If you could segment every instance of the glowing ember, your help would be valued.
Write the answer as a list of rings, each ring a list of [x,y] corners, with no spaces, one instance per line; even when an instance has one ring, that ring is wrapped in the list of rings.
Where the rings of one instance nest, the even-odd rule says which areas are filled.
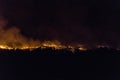
[[[3,49],[10,49],[10,48],[6,46],[0,45],[0,48]]]
[[[23,49],[21,50],[28,49],[35,49],[40,47],[30,47],[24,46],[20,48],[16,47],[10,47],[3,45],[5,46],[1,45],[0,44],[0,49],[10,49],[8,50],[15,49]]]
[[[61,44],[60,42],[55,40],[56,41],[46,41],[42,43],[42,47],[49,47],[57,49],[61,49],[66,47],[62,45]]]
[[[86,48],[82,47],[80,47],[79,50],[83,51],[88,50]]]
[[[87,47],[85,45],[81,44],[80,44],[76,46],[78,47],[78,49],[82,51],[88,50],[87,49]]]
[[[110,48],[110,46],[106,45],[97,45],[97,48]]]

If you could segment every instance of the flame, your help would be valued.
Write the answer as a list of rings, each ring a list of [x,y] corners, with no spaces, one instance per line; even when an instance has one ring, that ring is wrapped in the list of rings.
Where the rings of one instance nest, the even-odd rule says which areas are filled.
[[[6,46],[2,45],[0,45],[0,48],[3,49],[13,49]]]
[[[41,49],[49,47],[51,48],[58,49],[63,49],[67,48],[71,50],[73,52],[74,52],[76,48],[80,50],[84,51],[88,49],[86,46],[87,45],[76,43],[78,44],[72,45],[65,45],[60,42],[56,40],[50,41],[46,41],[40,42],[42,41],[27,38],[21,34],[20,30],[18,28],[14,27],[8,28],[9,29],[4,29],[4,28],[6,25],[7,24],[5,20],[0,16],[0,49],[10,49],[8,50],[13,49],[23,49],[21,50],[28,49],[33,50],[37,48],[43,48]],[[105,47],[109,48],[109,46],[103,45],[99,45],[95,47],[99,48],[102,47],[104,48]]]
[[[88,50],[86,49],[88,48],[80,47],[79,50],[84,51]]]
[[[49,47],[57,49],[62,49],[66,47],[60,43],[60,42],[56,40],[54,41],[44,41],[41,46],[44,48],[45,47]]]
[[[19,29],[15,27],[13,27],[11,28],[6,30],[2,29],[0,29],[0,48],[3,49],[29,49],[36,48],[40,47],[40,41],[38,40],[29,39],[22,35],[21,34]]]
[[[88,50],[87,49],[86,45],[82,44],[69,45],[65,45],[60,42],[56,40],[50,41],[46,41],[40,42],[42,41],[27,38],[21,34],[19,29],[15,27],[12,27],[12,28],[5,30],[1,28],[0,31],[0,49],[10,49],[8,50],[12,49],[16,49],[14,50],[19,49],[23,49],[21,50],[28,49],[33,50],[37,48],[43,48],[41,49],[45,48],[49,48],[48,47],[56,49],[62,49],[69,48],[69,51],[70,49],[73,53],[74,52],[76,48],[82,51]],[[106,47],[110,47],[108,46],[102,45],[98,45],[97,48],[104,47],[102,48]]]
[[[79,50],[84,51],[86,51],[88,48],[87,49],[86,45],[82,44],[78,44],[77,46]]]
[[[110,46],[106,45],[97,45],[97,48],[110,48]]]

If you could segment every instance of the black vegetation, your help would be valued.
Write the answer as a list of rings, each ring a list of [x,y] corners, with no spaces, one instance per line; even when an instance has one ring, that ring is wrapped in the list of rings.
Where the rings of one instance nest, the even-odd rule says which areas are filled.
[[[77,49],[73,52],[68,49],[55,50],[55,49],[48,48],[46,49],[37,49],[32,51],[28,50],[0,50],[0,80],[120,80],[120,51],[118,50],[103,48],[96,49],[92,50],[82,51],[77,50]]]

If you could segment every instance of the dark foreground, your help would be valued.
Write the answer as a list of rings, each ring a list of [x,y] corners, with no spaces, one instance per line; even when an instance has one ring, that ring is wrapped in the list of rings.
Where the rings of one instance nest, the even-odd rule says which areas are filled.
[[[19,50],[13,51],[15,50],[9,50],[11,51],[5,50],[0,50],[0,80],[120,80],[120,51],[118,51],[111,49],[99,49],[84,51],[83,52],[81,51],[76,50],[74,53],[74,54],[70,51],[66,49],[67,50],[57,50],[47,49],[43,50],[39,49],[37,49],[33,51],[25,50],[23,51]]]

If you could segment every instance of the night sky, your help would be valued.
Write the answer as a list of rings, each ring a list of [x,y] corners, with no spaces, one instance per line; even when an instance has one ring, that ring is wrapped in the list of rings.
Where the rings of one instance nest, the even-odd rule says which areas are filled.
[[[108,44],[114,46],[119,46],[120,44],[120,21],[120,1],[118,0],[0,0],[0,13],[8,22],[7,27],[11,27],[14,26],[18,27],[21,31],[21,33],[28,37],[36,38],[42,40],[58,40],[65,43],[74,43],[76,42],[83,43],[91,45],[96,44]]]

